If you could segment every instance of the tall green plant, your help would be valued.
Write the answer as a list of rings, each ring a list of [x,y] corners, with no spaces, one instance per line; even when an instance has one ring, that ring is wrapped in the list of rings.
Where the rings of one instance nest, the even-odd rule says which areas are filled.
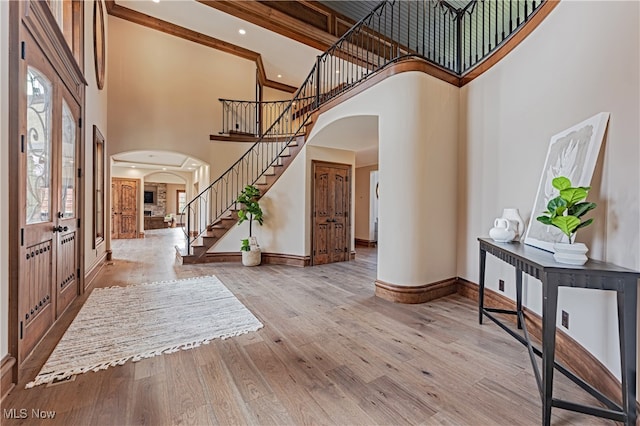
[[[538,221],[546,225],[554,226],[561,230],[568,238],[570,243],[573,242],[573,238],[578,229],[586,227],[593,222],[592,218],[582,221],[580,218],[588,212],[596,207],[596,203],[581,201],[586,199],[590,187],[572,187],[569,179],[564,176],[553,178],[552,185],[560,192],[558,196],[549,201],[547,208],[541,216],[537,217]]]
[[[244,221],[249,221],[249,237],[252,237],[252,222],[257,221],[261,226],[263,223],[263,213],[259,204],[258,200],[260,196],[260,190],[252,185],[247,185],[242,191],[235,202],[242,204],[238,214],[239,218],[238,225],[241,225]]]

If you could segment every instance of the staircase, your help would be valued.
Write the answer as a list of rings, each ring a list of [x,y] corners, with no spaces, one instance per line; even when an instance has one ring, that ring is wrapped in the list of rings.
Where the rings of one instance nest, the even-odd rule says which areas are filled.
[[[245,185],[257,185],[263,196],[292,162],[305,143],[306,129],[314,112],[321,106],[379,72],[389,65],[408,58],[420,58],[455,77],[462,78],[516,32],[538,11],[545,0],[523,0],[513,3],[472,0],[463,8],[456,8],[446,1],[405,2],[398,0],[386,0],[377,5],[370,13],[351,28],[331,47],[320,56],[304,82],[272,124],[264,133],[258,127],[250,132],[258,137],[250,149],[224,173],[186,205],[182,213],[186,219],[184,248],[176,247],[178,259],[185,263],[207,263],[207,252],[238,222],[236,199]]]
[[[229,208],[225,213],[218,218],[203,232],[195,239],[191,245],[189,254],[176,246],[177,256],[183,264],[207,263],[207,258],[206,253],[211,248],[232,228],[237,224],[238,220],[237,210],[233,208]],[[293,161],[302,148],[305,142],[305,136],[298,136],[288,144],[287,151],[278,155],[277,162],[267,172],[266,171],[255,185],[260,190],[261,196],[265,194],[284,172]]]

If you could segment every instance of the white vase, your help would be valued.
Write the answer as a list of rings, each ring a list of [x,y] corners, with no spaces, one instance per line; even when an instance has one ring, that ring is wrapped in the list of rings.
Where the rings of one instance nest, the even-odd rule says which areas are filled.
[[[575,265],[582,265],[586,263],[588,259],[586,255],[588,249],[586,245],[582,243],[555,243],[553,247],[555,252],[553,256],[556,261],[560,263]]]
[[[525,229],[525,225],[524,221],[521,217],[517,208],[504,208],[503,211],[502,218],[506,219],[512,222],[516,227],[514,228],[515,234],[514,241],[519,241],[522,237],[524,233]]]

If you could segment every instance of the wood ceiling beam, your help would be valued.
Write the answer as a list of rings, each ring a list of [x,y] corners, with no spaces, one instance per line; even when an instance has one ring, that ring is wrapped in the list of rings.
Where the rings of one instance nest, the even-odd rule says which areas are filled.
[[[113,0],[107,1],[107,10],[110,15],[162,32],[172,35],[243,58],[249,60],[256,61],[259,55],[258,53],[207,35],[180,26],[125,7],[117,4]]]
[[[296,2],[282,2],[274,5],[278,7],[277,9],[268,5],[276,2],[261,2],[253,0],[243,1],[208,0],[197,0],[198,2],[272,31],[322,51],[326,50],[338,40],[340,31],[338,22],[351,21],[348,28],[355,22],[317,3],[306,2],[302,1]],[[326,23],[322,24],[323,16]]]

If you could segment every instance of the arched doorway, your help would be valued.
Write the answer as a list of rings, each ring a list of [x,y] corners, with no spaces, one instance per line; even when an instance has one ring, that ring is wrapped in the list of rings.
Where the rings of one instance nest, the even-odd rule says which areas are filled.
[[[209,166],[205,161],[178,152],[145,150],[120,153],[112,155],[110,171],[112,191],[110,195],[111,205],[110,239],[119,239],[121,229],[117,228],[124,223],[121,219],[123,206],[119,205],[125,195],[125,187],[134,187],[133,194],[128,201],[132,206],[135,228],[135,235],[131,236],[128,229],[123,234],[129,238],[139,238],[144,236],[147,231],[175,226],[177,227],[185,221],[180,210],[180,202],[184,203],[196,195],[194,187],[208,181]]]

